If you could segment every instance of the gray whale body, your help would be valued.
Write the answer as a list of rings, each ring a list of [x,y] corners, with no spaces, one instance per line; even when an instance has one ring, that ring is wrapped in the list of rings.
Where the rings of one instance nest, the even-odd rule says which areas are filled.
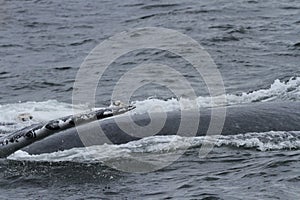
[[[224,125],[221,134],[226,135],[242,134],[250,132],[284,131],[296,131],[300,130],[300,102],[288,102],[272,103],[255,103],[244,105],[228,106],[226,112],[226,116]],[[36,142],[22,149],[30,154],[37,154],[46,153],[93,145],[100,145],[106,143],[121,144],[140,139],[138,131],[134,129],[128,134],[121,130],[117,124],[116,119],[122,124],[130,126],[130,122],[125,114],[116,116],[93,122],[77,127],[80,131],[80,135],[75,127],[64,131],[60,132]],[[181,117],[180,111],[167,112],[167,117],[164,126],[156,135],[173,135],[177,133]],[[199,126],[197,130],[197,136],[201,136],[206,135],[211,118],[211,109],[201,109]],[[134,122],[140,126],[147,126],[151,120],[149,115],[146,113],[144,114],[136,114],[132,116]],[[188,120],[195,120],[195,115],[192,111],[188,116]],[[155,113],[154,116],[157,120],[164,117],[159,113]],[[102,131],[99,130],[99,126],[101,126]]]

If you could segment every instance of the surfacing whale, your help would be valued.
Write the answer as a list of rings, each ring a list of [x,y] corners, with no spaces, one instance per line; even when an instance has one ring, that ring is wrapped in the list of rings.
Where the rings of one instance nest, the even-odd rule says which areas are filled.
[[[151,121],[150,115],[146,113],[130,115],[124,114],[108,117],[110,118],[101,119],[80,125],[80,126],[68,128],[43,139],[35,142],[21,149],[31,154],[37,154],[48,153],[70,149],[78,147],[82,147],[94,145],[100,145],[106,143],[121,144],[140,139],[143,135],[140,128],[134,128],[133,123],[142,127],[147,126]],[[226,116],[224,125],[220,133],[214,133],[217,134],[227,135],[242,134],[252,132],[283,131],[300,131],[300,102],[267,102],[265,103],[255,103],[244,105],[226,106]],[[164,125],[155,135],[173,135],[177,134],[181,118],[181,111],[173,111],[167,113]],[[200,118],[198,127],[195,135],[183,134],[183,136],[202,136],[206,135],[211,119],[211,109],[200,109]],[[160,113],[153,113],[151,116],[158,120],[164,120],[165,116]],[[191,112],[185,117],[192,122],[195,120],[195,112]],[[130,133],[119,127],[120,124],[130,129]],[[129,121],[130,117],[134,121]],[[212,108],[215,109],[222,109],[220,108]]]
[[[295,131],[300,130],[300,102],[283,102],[281,103],[255,103],[247,105],[228,106],[226,112],[226,116],[224,125],[221,134],[226,135],[241,134],[251,132],[284,131]],[[136,129],[132,128],[130,134],[123,131],[116,122],[116,118],[118,118],[118,122],[126,126],[130,126],[131,123],[126,115],[118,115],[113,117],[83,125],[79,128],[80,134],[76,128],[72,128],[54,135],[32,144],[24,149],[23,150],[31,154],[37,154],[46,153],[69,149],[76,147],[81,147],[93,145],[100,145],[106,143],[121,144],[140,139],[141,138],[135,135],[141,136],[140,129]],[[163,127],[156,135],[172,135],[177,134],[181,116],[180,111],[173,111],[167,113],[166,121]],[[200,112],[200,119],[197,132],[197,136],[201,136],[206,135],[211,118],[211,109],[202,109]],[[137,114],[132,116],[133,122],[141,126],[145,126],[149,124],[151,120],[149,115],[146,113],[144,114]],[[159,119],[164,117],[159,112],[151,116]],[[190,121],[194,120],[194,113],[192,111],[188,118]],[[87,137],[83,138],[83,134],[87,134]],[[102,132],[99,131],[99,126],[101,126]],[[86,139],[89,141],[82,141]]]

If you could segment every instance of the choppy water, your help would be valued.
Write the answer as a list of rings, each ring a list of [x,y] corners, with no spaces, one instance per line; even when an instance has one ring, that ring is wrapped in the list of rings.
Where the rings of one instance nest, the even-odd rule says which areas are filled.
[[[2,0],[0,7],[0,122],[17,123],[13,125],[0,125],[0,132],[9,132],[26,126],[30,122],[20,122],[15,118],[19,113],[30,112],[36,121],[44,121],[71,114],[71,98],[73,85],[78,68],[90,51],[100,42],[115,34],[130,28],[157,26],[178,30],[199,42],[210,54],[216,63],[222,75],[227,93],[228,104],[253,103],[263,101],[300,101],[300,68],[299,64],[300,52],[299,44],[300,26],[300,3],[296,1],[255,1],[251,0],[225,1],[144,1],[133,0],[121,2],[111,1],[81,1],[75,0],[66,2],[56,1],[8,1]],[[245,135],[223,137],[216,141],[216,148],[205,158],[198,158],[199,147],[203,142],[203,138],[152,137],[122,145],[109,145],[97,147],[88,151],[81,149],[38,156],[30,156],[20,151],[6,159],[0,161],[0,199],[16,198],[37,199],[52,199],[67,198],[71,199],[92,198],[115,199],[150,198],[200,199],[204,198],[227,199],[296,199],[300,197],[300,151],[299,129],[291,132],[250,133]],[[158,171],[145,174],[135,174],[116,171],[106,166],[105,162],[120,162],[128,156],[128,152],[158,153],[163,156],[169,152],[179,155],[187,143],[193,145],[177,162]],[[114,63],[106,81],[97,92],[97,101],[99,106],[109,105],[110,93],[116,77],[122,72],[115,67],[129,68],[146,60],[161,61],[171,60],[172,56],[153,51],[144,51],[142,55],[137,51],[123,57]],[[162,100],[147,97],[171,98],[157,88],[145,90],[140,90],[133,100],[139,112],[143,112],[153,105],[162,105],[167,110],[177,109],[179,103],[176,99]],[[195,85],[199,85],[197,102],[204,107],[210,104],[205,90],[201,90],[201,83],[187,71],[185,75]],[[83,105],[76,108],[79,113],[87,108]]]

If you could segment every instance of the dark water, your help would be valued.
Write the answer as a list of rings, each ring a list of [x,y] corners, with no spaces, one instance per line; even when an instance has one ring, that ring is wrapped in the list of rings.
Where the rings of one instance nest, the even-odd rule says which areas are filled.
[[[300,37],[300,4],[297,0],[273,1],[258,1],[254,0],[222,1],[197,0],[181,1],[140,1],[136,0],[122,1],[56,1],[46,0],[10,1],[0,0],[0,92],[1,120],[10,120],[11,110],[17,110],[14,114],[33,107],[35,112],[48,113],[48,119],[52,117],[55,108],[65,109],[69,106],[58,102],[71,103],[73,85],[78,68],[90,51],[101,42],[111,36],[127,29],[153,26],[174,29],[191,37],[201,44],[210,54],[220,70],[230,103],[246,103],[265,100],[276,101],[300,101]],[[294,142],[292,147],[284,141],[272,143],[273,147],[269,147],[267,143],[262,144],[270,148],[258,148],[256,143],[248,146],[240,143],[225,144],[214,149],[207,158],[198,158],[198,146],[189,150],[177,161],[171,165],[158,171],[144,174],[133,174],[116,171],[98,162],[42,161],[15,159],[1,160],[0,169],[0,198],[33,199],[100,199],[130,199],[135,198],[164,199],[199,199],[203,198],[222,199],[298,199],[300,195],[300,165],[299,138],[292,138],[289,142]],[[112,71],[108,80],[97,92],[97,100],[100,105],[109,104],[111,90],[116,71]],[[140,58],[136,51],[113,63],[117,66],[126,67],[145,58]],[[146,57],[163,62],[171,57],[149,51]],[[139,100],[145,99],[152,95],[151,91],[140,91]],[[205,96],[206,92],[200,90],[198,96]],[[44,102],[32,105],[27,101]],[[199,83],[191,79],[192,84]],[[247,95],[251,91],[259,92]],[[24,104],[13,104],[20,101]]]
[[[78,199],[85,198],[122,199],[143,198],[156,199],[171,198],[180,199],[184,198],[191,199],[211,198],[220,199],[253,199],[257,198],[262,199],[293,199],[299,196],[299,171],[296,170],[299,166],[299,151],[281,152],[258,152],[251,150],[243,150],[231,148],[219,148],[212,152],[208,158],[203,159],[199,159],[195,150],[189,150],[182,158],[172,165],[162,170],[153,173],[143,174],[144,175],[123,173],[109,169],[101,164],[79,164],[67,162],[54,163],[44,162],[37,163],[33,162],[25,162],[5,161],[1,163],[1,197],[6,198],[10,197],[17,198],[34,198],[57,199],[61,198]]]
[[[282,1],[275,3],[271,1],[266,1],[262,3],[258,1],[197,1],[171,2],[149,1],[148,3],[137,1],[114,2],[110,1],[92,2],[72,1],[65,3],[58,1],[2,1],[1,6],[0,52],[1,62],[1,103],[33,100],[40,101],[51,99],[70,102],[73,83],[78,68],[92,48],[105,39],[126,29],[151,26],[175,29],[193,38],[206,48],[213,58],[221,71],[228,93],[246,92],[269,86],[276,79],[287,79],[300,73],[298,64],[299,60],[299,3],[295,1]],[[128,58],[127,62],[133,59]]]

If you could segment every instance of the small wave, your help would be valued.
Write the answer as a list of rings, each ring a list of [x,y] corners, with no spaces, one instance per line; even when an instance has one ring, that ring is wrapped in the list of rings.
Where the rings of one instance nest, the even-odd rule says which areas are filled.
[[[216,12],[221,11],[218,9],[207,9],[201,8],[203,9],[199,9],[193,10],[195,9],[185,11],[185,14],[190,14],[195,15],[203,13]]]
[[[208,41],[215,42],[226,42],[233,41],[237,41],[241,40],[237,37],[230,34],[226,36],[222,36],[214,37]]]
[[[0,75],[10,74],[8,73],[10,72],[2,71],[4,72],[0,72]]]
[[[4,48],[17,47],[24,47],[22,45],[16,44],[2,44],[1,46],[0,44],[0,48]]]
[[[143,3],[136,3],[132,4],[127,4],[120,6],[123,7],[137,7],[142,6],[145,4]]]
[[[130,19],[124,20],[125,23],[135,22],[141,20],[143,20],[155,17],[161,17],[167,15],[168,15],[169,12],[162,12],[158,13],[146,15],[143,15],[139,17]]]
[[[215,25],[208,27],[212,29],[229,30],[235,28],[235,26],[231,24],[222,24],[220,25]]]
[[[92,29],[95,27],[91,25],[82,24],[84,25],[74,25],[73,28],[75,29],[79,28],[77,29]]]
[[[288,10],[299,10],[300,8],[299,6],[284,6],[282,7],[281,8],[281,9]]]
[[[245,149],[250,149],[262,151],[283,150],[296,150],[300,149],[300,131],[288,132],[278,132],[270,131],[272,132],[258,133],[252,133],[236,135],[224,136],[191,137],[169,136],[153,136],[130,142],[126,144],[118,145],[110,145],[106,144],[102,145],[83,148],[76,148],[64,151],[37,155],[30,155],[23,151],[17,151],[7,159],[16,160],[45,161],[56,162],[68,161],[75,162],[107,162],[118,159],[129,159],[140,155],[151,154],[155,155],[159,160],[159,154],[163,156],[181,153],[188,148],[200,148],[203,144],[212,143],[217,149],[224,146]]]
[[[34,28],[45,27],[46,25],[46,27],[55,25],[59,25],[58,23],[52,22],[42,22],[34,21],[32,22],[25,22],[24,25],[25,27]]]
[[[86,43],[89,43],[95,41],[92,39],[84,39],[86,40],[71,43],[71,44],[68,45],[73,46],[78,46],[82,45]]]
[[[237,26],[229,24],[221,24],[219,25],[211,26],[208,28],[213,29],[219,29],[223,31],[226,31],[229,35],[232,34],[237,33],[244,34],[250,29],[252,28],[248,26],[247,27],[241,26]]]
[[[72,67],[66,66],[62,67],[56,67],[53,69],[60,71],[62,71],[72,69]]]
[[[179,4],[152,4],[154,5],[149,5],[141,7],[141,9],[147,9],[147,10],[151,9],[166,8],[175,7],[181,5]]]

